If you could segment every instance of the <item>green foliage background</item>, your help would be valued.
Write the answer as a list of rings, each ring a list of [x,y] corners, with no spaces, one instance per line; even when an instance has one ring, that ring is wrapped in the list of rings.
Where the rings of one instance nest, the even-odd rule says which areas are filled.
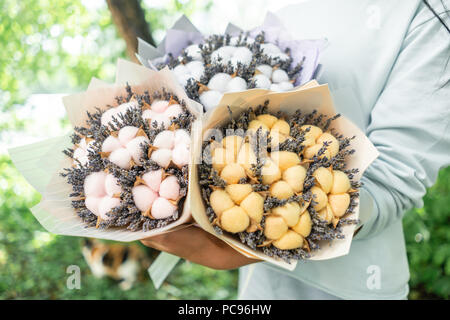
[[[18,173],[8,156],[0,154],[0,299],[227,299],[236,298],[237,286],[237,271],[217,271],[186,262],[179,263],[160,290],[156,291],[148,279],[138,282],[130,291],[121,291],[114,280],[94,278],[81,255],[81,242],[80,238],[51,235],[43,229],[28,209],[39,201],[39,196]],[[26,132],[27,123],[16,116],[26,98],[32,93],[73,92],[86,86],[92,76],[108,80],[113,79],[115,59],[124,56],[125,44],[117,35],[106,6],[102,6],[95,10],[87,10],[81,1],[63,0],[33,0],[25,1],[3,0],[0,4],[0,43],[2,50],[0,57],[0,139],[5,131]],[[407,212],[403,221],[411,272],[410,299],[449,299],[450,290],[450,168],[441,170],[437,183],[429,189],[424,199],[425,207]],[[171,17],[184,13],[189,15],[198,10],[208,10],[209,2],[171,0],[164,8],[147,8],[146,17],[152,27],[154,35],[162,31],[172,23]],[[81,290],[69,290],[66,286],[66,268],[70,265],[79,265],[82,273]],[[77,52],[68,52],[63,43],[83,38],[83,44]]]

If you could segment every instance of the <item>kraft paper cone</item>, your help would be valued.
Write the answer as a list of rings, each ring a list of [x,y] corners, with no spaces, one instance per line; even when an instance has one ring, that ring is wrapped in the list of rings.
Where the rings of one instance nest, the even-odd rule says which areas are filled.
[[[331,95],[327,85],[319,85],[313,80],[304,86],[292,91],[282,93],[262,92],[256,95],[249,92],[242,92],[233,102],[233,97],[225,95],[224,100],[228,103],[221,102],[218,107],[206,114],[204,118],[202,136],[210,129],[225,126],[229,121],[229,115],[228,106],[231,110],[234,120],[246,109],[264,104],[265,100],[269,100],[268,111],[274,114],[280,110],[288,115],[294,114],[299,109],[306,113],[316,110],[320,113],[331,117],[336,114]],[[297,261],[286,262],[281,259],[267,256],[260,251],[251,249],[229,234],[220,235],[215,232],[207,217],[205,204],[201,196],[200,186],[198,182],[198,165],[191,166],[189,187],[191,192],[191,207],[193,217],[200,227],[221,239],[241,253],[251,258],[263,260],[292,271],[296,265]],[[350,145],[356,152],[346,159],[347,168],[359,168],[359,173],[355,175],[355,179],[360,179],[365,170],[378,155],[378,151],[360,129],[343,116],[333,121],[330,127],[347,137],[356,136]],[[342,228],[345,239],[329,242],[321,241],[319,250],[312,252],[311,260],[322,260],[334,258],[348,254],[356,225],[347,225]],[[201,160],[202,137],[195,144],[195,150],[192,161],[198,164]],[[346,217],[353,219],[357,219],[359,215],[359,203],[352,214]]]
[[[72,162],[62,151],[72,145],[69,134],[61,137],[49,139],[45,141],[9,150],[12,159],[14,163],[27,180],[42,196],[41,203],[30,209],[45,229],[52,233],[64,235],[89,237],[121,241],[132,241],[145,238],[184,227],[191,218],[190,209],[190,191],[188,191],[180,218],[164,227],[145,232],[141,231],[132,231],[121,228],[110,228],[105,230],[89,227],[80,219],[71,205],[71,198],[72,188],[60,174],[63,168],[71,166]],[[164,88],[168,91],[177,95],[180,100],[184,100],[189,111],[197,117],[196,122],[201,122],[202,108],[199,104],[189,99],[173,77],[171,72],[166,69],[156,72],[139,65],[120,59],[117,66],[116,84],[109,84],[94,78],[91,82],[86,92],[70,95],[63,98],[69,120],[72,126],[83,126],[88,117],[86,111],[95,112],[97,107],[105,108],[107,104],[116,105],[115,97],[126,94],[125,84],[130,84],[137,93],[160,91]]]

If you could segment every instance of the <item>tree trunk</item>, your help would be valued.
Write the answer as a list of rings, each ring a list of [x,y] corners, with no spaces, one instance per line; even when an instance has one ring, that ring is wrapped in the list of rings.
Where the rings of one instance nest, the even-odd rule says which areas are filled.
[[[153,45],[155,44],[151,34],[150,26],[145,19],[145,15],[140,3],[140,0],[107,0],[107,3],[112,16],[112,19],[117,28],[119,33],[126,43],[128,56],[134,61],[137,62],[135,55],[137,48],[138,40],[137,42],[137,37],[141,38],[149,43]]]

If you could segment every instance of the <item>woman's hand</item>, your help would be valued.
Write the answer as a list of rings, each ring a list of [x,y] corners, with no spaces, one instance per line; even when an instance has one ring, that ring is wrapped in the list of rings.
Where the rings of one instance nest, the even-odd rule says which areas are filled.
[[[221,240],[200,228],[194,226],[190,226],[179,230],[148,238],[140,241],[145,245],[180,257],[192,262],[215,269],[221,270],[234,269],[249,264],[260,261],[254,259],[248,258],[238,252]]]

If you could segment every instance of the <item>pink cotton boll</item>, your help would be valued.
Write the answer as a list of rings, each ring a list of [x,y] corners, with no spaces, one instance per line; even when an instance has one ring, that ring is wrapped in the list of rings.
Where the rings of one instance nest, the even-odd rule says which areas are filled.
[[[77,160],[82,164],[84,165],[85,164],[88,162],[87,152],[85,150],[80,147],[74,150],[73,156],[74,160]],[[75,161],[74,161],[74,163],[78,163]]]
[[[152,118],[151,120],[151,124],[153,128],[153,122],[156,122],[159,128],[162,124],[164,128],[167,128],[170,124],[171,120],[170,122],[169,116],[168,118],[165,114],[157,113],[155,113]]]
[[[119,149],[114,150],[108,157],[110,161],[118,166],[123,169],[129,169],[131,166],[130,162],[131,160],[131,155],[129,151],[127,149],[123,148],[119,148]]]
[[[157,170],[149,171],[142,176],[143,181],[144,180],[146,185],[156,192],[159,192],[160,186],[162,179],[163,172],[162,168]]]
[[[133,108],[137,108],[138,107],[138,103],[136,101],[132,101],[130,102],[124,103],[120,105],[116,108],[118,113],[120,113],[124,115],[127,111],[128,110]]]
[[[121,143],[120,143],[119,139],[113,136],[109,136],[109,137],[105,139],[102,145],[102,149],[101,147],[102,152],[111,152],[122,147]]]
[[[169,104],[169,102],[164,100],[156,100],[158,101],[154,101],[151,106],[151,110],[158,113],[162,113],[168,108]]]
[[[102,198],[103,197],[99,197],[87,196],[85,200],[85,205],[87,209],[97,216],[99,215],[99,204]]]
[[[172,149],[174,146],[174,132],[169,130],[164,130],[159,133],[155,138],[153,142],[153,146],[159,148]]]
[[[144,153],[143,146],[144,144],[148,144],[149,143],[149,139],[147,137],[143,136],[138,136],[127,143],[126,147],[128,151],[133,159],[135,163],[139,165],[142,164],[141,159]]]
[[[169,118],[177,118],[183,112],[182,107],[178,104],[173,104],[168,107],[164,113],[164,115],[168,117]]]
[[[109,196],[105,196],[100,200],[98,208],[99,214],[100,217],[105,220],[109,219],[111,218],[105,214],[109,212],[112,210],[112,209],[120,205],[120,199],[111,197]]]
[[[85,178],[83,188],[84,186],[84,192],[86,196],[101,197],[105,195],[106,193],[104,186],[105,184],[106,173],[102,171],[98,171],[100,172],[94,172],[90,174]]]
[[[182,129],[177,129],[176,131],[175,129],[174,140],[174,144],[176,145],[183,144],[190,145],[191,141],[190,135],[189,134],[186,130]]]
[[[158,196],[158,194],[145,185],[139,185],[132,188],[132,190],[133,200],[136,206],[141,212],[145,212],[151,208],[155,200]]]
[[[160,186],[159,193],[160,196],[169,200],[177,200],[180,194],[180,186],[178,180],[175,176],[168,176],[162,181]]]
[[[184,144],[178,144],[172,151],[172,160],[174,164],[181,168],[183,166],[189,164],[190,160],[190,153],[189,146]]]
[[[118,134],[118,138],[121,144],[124,146],[130,141],[134,138],[135,138],[139,128],[132,126],[126,126],[121,129],[120,129]]]
[[[119,121],[117,114],[117,109],[115,108],[111,108],[103,113],[101,117],[101,124],[105,126],[108,126],[109,122],[114,123],[113,121],[113,117],[117,118]]]
[[[177,211],[177,207],[174,205],[168,200],[164,198],[160,197],[154,201],[154,202],[151,209],[151,214],[154,218],[158,219],[162,219],[167,218],[171,216]]]
[[[158,165],[164,168],[167,168],[170,163],[170,162],[172,159],[172,150],[168,149],[157,149],[159,150],[154,150],[151,155],[151,160],[155,161]]]
[[[115,178],[113,174],[107,174],[106,178],[105,179],[105,190],[108,196],[112,197],[113,196],[116,194],[121,194],[123,190],[122,189],[116,177]]]

